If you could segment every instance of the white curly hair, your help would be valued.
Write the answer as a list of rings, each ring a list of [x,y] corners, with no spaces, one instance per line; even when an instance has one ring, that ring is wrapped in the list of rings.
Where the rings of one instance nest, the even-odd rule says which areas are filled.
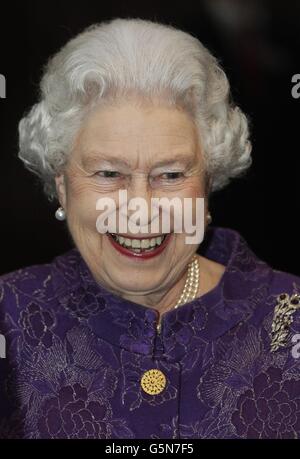
[[[196,37],[172,26],[138,18],[116,18],[89,27],[70,41],[47,62],[41,82],[40,99],[22,119],[19,124],[19,157],[27,168],[39,176],[44,184],[44,190],[50,199],[57,197],[54,177],[62,172],[79,128],[87,112],[97,104],[105,104],[131,93],[138,94],[145,100],[149,100],[153,97],[167,99],[168,103],[181,106],[191,114],[197,128],[203,151],[207,174],[211,183],[210,191],[221,189],[233,178],[243,173],[251,164],[251,144],[249,140],[249,124],[247,118],[240,108],[233,103],[227,78],[218,61],[201,43]]]

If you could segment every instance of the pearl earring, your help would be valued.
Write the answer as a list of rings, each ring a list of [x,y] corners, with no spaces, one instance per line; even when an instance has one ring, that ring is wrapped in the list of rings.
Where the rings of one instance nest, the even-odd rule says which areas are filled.
[[[208,226],[212,221],[212,218],[210,213],[208,213],[206,219],[207,217],[207,222]]]
[[[56,219],[60,221],[61,221],[65,220],[66,216],[65,211],[62,207],[60,207],[56,210],[55,215]]]

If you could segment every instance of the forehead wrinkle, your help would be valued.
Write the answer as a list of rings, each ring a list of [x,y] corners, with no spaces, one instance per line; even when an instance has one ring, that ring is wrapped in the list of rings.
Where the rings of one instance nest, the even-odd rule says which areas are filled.
[[[111,163],[129,167],[131,166],[126,158],[118,157],[100,152],[97,154],[93,154],[83,158],[82,162],[85,167],[92,166],[98,164],[102,160],[104,160]],[[169,158],[163,159],[156,161],[152,165],[153,168],[171,165],[175,163],[181,163],[185,165],[190,164],[193,160],[195,156],[193,152],[192,156],[190,153],[177,153],[179,154],[174,154]],[[155,151],[155,155],[159,155],[160,151],[156,152]]]
[[[181,163],[185,165],[188,164],[190,164],[193,160],[195,156],[193,153],[192,155],[188,153],[186,154],[176,154],[172,155],[172,158],[168,159],[163,159],[156,162],[155,162],[153,166],[156,167],[160,167],[173,164],[176,163]]]
[[[99,164],[99,162],[104,160],[108,162],[118,164],[129,167],[129,163],[127,159],[126,158],[122,158],[122,156],[116,156],[112,154],[108,154],[101,152],[95,153],[97,152],[89,154],[87,155],[89,156],[85,156],[82,158],[82,162],[85,166],[96,165],[94,164]]]

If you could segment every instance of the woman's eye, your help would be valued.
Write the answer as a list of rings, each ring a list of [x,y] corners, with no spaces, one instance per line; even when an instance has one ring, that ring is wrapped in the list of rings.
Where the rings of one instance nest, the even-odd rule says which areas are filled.
[[[105,171],[98,171],[97,174],[98,176],[106,178],[116,178],[120,177],[120,173],[117,171],[103,170]]]
[[[181,172],[167,172],[163,174],[162,173],[162,177],[165,179],[170,180],[175,180],[183,177],[183,173]]]

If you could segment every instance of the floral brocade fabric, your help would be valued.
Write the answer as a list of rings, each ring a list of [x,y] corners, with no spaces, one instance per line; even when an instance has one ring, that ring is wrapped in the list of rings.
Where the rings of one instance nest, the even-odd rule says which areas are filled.
[[[120,439],[147,438],[151,439],[242,438],[300,438],[300,354],[291,352],[295,345],[292,337],[300,332],[300,310],[295,311],[290,329],[290,339],[275,351],[271,351],[271,329],[278,295],[300,293],[300,277],[275,270],[256,257],[245,241],[235,230],[211,226],[200,249],[200,254],[227,266],[218,286],[199,298],[164,314],[160,335],[156,328],[158,314],[156,310],[128,301],[106,290],[95,281],[85,262],[76,248],[54,259],[52,263],[28,267],[0,277],[0,332],[6,339],[6,358],[0,358],[0,438],[87,438]],[[142,389],[141,380],[145,372],[154,369],[161,370],[167,383],[162,391],[152,396]]]

